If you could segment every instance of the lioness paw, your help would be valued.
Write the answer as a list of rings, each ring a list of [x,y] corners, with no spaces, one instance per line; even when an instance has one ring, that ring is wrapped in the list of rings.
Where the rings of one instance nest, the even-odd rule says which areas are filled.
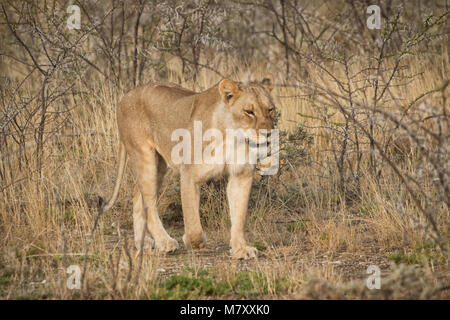
[[[249,259],[256,258],[258,254],[258,250],[254,247],[248,246],[244,246],[236,249],[231,249],[230,251],[233,259],[242,259],[246,260]]]
[[[187,237],[185,233],[183,236],[183,241],[187,249],[200,249],[205,247],[206,245],[207,239],[205,234],[203,232],[201,236],[193,237]]]
[[[145,250],[147,249],[151,249],[155,248],[155,242],[152,237],[146,236],[145,237],[143,245],[143,249]],[[137,240],[139,239],[135,240],[135,246],[137,250],[141,250],[141,246],[142,246],[141,240]]]
[[[172,252],[178,249],[179,248],[179,244],[178,243],[175,239],[170,238],[160,241],[156,241],[156,249],[163,252],[167,253]]]

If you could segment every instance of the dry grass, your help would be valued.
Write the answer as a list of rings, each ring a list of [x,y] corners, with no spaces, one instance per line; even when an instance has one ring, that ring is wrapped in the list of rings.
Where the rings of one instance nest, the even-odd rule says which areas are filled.
[[[323,168],[331,168],[330,135],[315,118],[300,118],[297,114],[317,115],[318,109],[307,101],[294,96],[303,93],[297,89],[277,87],[274,92],[281,115],[280,129],[293,130],[297,122],[302,122],[313,139],[303,166],[288,169],[281,178],[288,190],[274,180],[269,181],[270,193],[263,187],[254,187],[247,223],[247,238],[260,249],[261,257],[253,262],[232,261],[228,255],[229,223],[223,192],[218,192],[214,184],[203,189],[201,213],[209,243],[206,249],[189,253],[184,249],[166,256],[153,251],[144,252],[139,275],[140,258],[133,246],[131,201],[135,186],[131,172],[127,171],[118,202],[112,211],[101,218],[89,252],[84,290],[68,290],[66,268],[71,265],[82,265],[86,244],[96,216],[98,196],[109,197],[115,180],[118,144],[115,116],[116,102],[124,94],[101,82],[93,82],[95,96],[81,95],[67,101],[73,109],[69,114],[70,122],[46,140],[45,163],[40,177],[33,169],[35,163],[11,163],[11,172],[2,185],[0,208],[0,297],[5,299],[104,298],[252,298],[449,298],[448,291],[439,287],[449,281],[448,259],[430,241],[421,226],[424,221],[395,176],[386,170],[381,190],[371,174],[364,174],[361,181],[362,196],[358,202],[348,202],[339,195],[336,188],[337,174]],[[406,105],[423,92],[440,86],[448,69],[448,53],[438,57],[425,57],[411,61],[405,74],[423,73],[404,88],[393,89]],[[183,228],[176,176],[168,175],[167,186],[159,204],[164,222],[170,233],[181,243]],[[383,290],[377,293],[365,288],[366,268],[374,263],[383,270]],[[241,79],[249,69],[256,78],[261,78],[267,72],[256,64],[248,67],[237,65],[235,79]],[[443,206],[435,215],[441,234],[448,240],[448,213]],[[220,78],[212,72],[202,71],[197,81],[205,89],[216,83]],[[396,269],[390,265],[392,261],[420,265],[420,274],[405,267]],[[439,92],[429,98],[430,105],[439,107]],[[410,157],[405,157],[402,167],[415,170]],[[205,289],[180,289],[176,281]],[[412,277],[411,286],[401,285],[401,277]],[[311,67],[310,76],[319,78],[323,76]],[[368,163],[366,158],[362,161],[363,172],[367,172]],[[420,284],[430,278],[426,292]],[[182,80],[186,87],[195,87],[192,83]],[[324,80],[323,85],[331,87],[336,85]],[[32,160],[33,149],[29,148],[27,152]],[[219,69],[225,70],[229,66],[218,65]],[[17,150],[11,149],[11,160]],[[182,79],[181,70],[174,69]],[[393,294],[385,294],[390,287]],[[362,65],[354,65],[356,71]]]

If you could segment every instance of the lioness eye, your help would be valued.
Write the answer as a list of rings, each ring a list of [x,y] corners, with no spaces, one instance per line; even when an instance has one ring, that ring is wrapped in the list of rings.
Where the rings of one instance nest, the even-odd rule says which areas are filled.
[[[254,116],[255,115],[253,111],[251,110],[244,110],[245,113],[250,116]]]

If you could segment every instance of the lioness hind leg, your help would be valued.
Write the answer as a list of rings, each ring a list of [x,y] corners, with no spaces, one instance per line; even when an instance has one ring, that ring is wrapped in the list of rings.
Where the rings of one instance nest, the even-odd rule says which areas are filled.
[[[155,243],[149,232],[147,228],[147,224],[145,218],[142,195],[139,190],[133,198],[133,221],[134,233],[135,245],[136,249],[140,250],[143,245],[144,249],[150,248],[154,248]],[[141,241],[144,236],[144,242]]]
[[[155,248],[155,243],[154,239],[150,235],[150,231],[148,230],[144,212],[143,199],[139,190],[133,198],[133,223],[134,229],[135,245],[138,250],[140,250],[142,245],[144,249],[149,248]],[[165,175],[167,171],[167,165],[163,158],[158,154],[158,166],[157,179],[158,195]],[[145,237],[143,244],[142,242],[142,238]],[[146,229],[144,232],[144,228]]]
[[[136,212],[142,212],[140,215],[136,213],[136,220],[134,221],[138,223],[134,230],[141,233],[141,235],[135,235],[135,239],[142,240],[143,226],[138,224],[144,219],[147,212],[147,228],[154,240],[156,249],[166,252],[170,252],[175,250],[179,247],[177,241],[170,237],[164,228],[160,219],[157,208],[158,188],[159,187],[158,182],[163,179],[158,179],[158,167],[164,170],[161,165],[158,165],[158,161],[165,161],[153,150],[147,150],[149,151],[136,153],[130,156],[137,175],[143,208],[139,211],[139,196],[137,200]]]

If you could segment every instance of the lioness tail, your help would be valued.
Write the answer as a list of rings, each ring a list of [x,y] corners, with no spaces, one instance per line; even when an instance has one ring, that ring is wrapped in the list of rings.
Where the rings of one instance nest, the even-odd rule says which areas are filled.
[[[127,157],[125,148],[123,144],[124,143],[120,143],[119,154],[119,161],[117,178],[114,189],[113,194],[111,198],[107,203],[103,203],[102,199],[100,198],[99,208],[99,212],[102,214],[112,208],[117,198],[119,192],[120,186],[123,176],[125,169]]]

